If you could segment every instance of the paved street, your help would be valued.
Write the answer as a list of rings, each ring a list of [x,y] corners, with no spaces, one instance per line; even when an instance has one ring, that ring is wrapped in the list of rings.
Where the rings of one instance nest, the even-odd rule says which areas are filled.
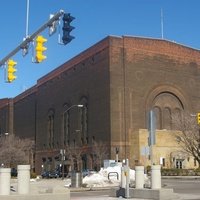
[[[200,179],[196,180],[184,179],[163,179],[162,182],[163,187],[166,188],[173,188],[175,193],[186,194],[191,194],[200,195]]]
[[[200,200],[200,179],[197,180],[193,179],[188,179],[182,178],[184,179],[162,179],[162,187],[165,188],[173,188],[175,193],[179,193],[180,198],[176,200],[194,200],[192,199]],[[119,198],[109,197],[109,188],[103,188],[93,191],[88,191],[90,190],[85,188],[79,189],[70,188],[71,192],[71,200],[96,200],[94,199],[101,200],[114,200],[125,199],[123,198]],[[59,185],[62,186],[67,185],[65,184],[69,181],[66,180],[56,179],[43,179],[35,182],[31,182],[31,184],[36,184],[39,186],[54,187]],[[12,181],[11,185],[15,187],[16,187],[16,180],[12,180]],[[132,200],[142,200],[144,199],[140,199],[132,198]],[[95,189],[94,187],[93,190]]]
[[[162,184],[163,188],[173,188],[175,193],[178,193],[179,197],[180,195],[180,200],[191,200],[193,199],[200,200],[200,179],[197,180],[193,179],[162,179]],[[105,190],[93,191],[75,192],[71,192],[71,200],[85,200],[87,199],[92,200],[96,199],[109,200],[113,200],[117,199],[119,200],[121,198],[117,198],[109,197],[109,190],[107,189]],[[134,200],[137,200],[135,197]]]

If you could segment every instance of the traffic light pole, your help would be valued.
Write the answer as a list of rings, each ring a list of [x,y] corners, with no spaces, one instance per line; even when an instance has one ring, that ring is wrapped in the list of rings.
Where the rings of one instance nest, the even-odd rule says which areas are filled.
[[[149,129],[148,127],[149,131],[148,129],[149,133],[149,141],[148,141],[150,148],[150,153],[151,167],[154,163],[153,154],[153,145],[155,145],[156,141],[156,135],[155,137],[156,128],[155,119],[156,121],[155,116],[155,115],[153,111],[154,110],[150,110],[149,115]]]
[[[36,36],[47,28],[52,26],[53,22],[57,21],[58,19],[59,21],[60,16],[61,16],[65,13],[63,12],[65,11],[61,10],[57,13],[43,25],[35,32],[31,35],[25,38],[23,42],[12,51],[5,57],[0,61],[0,67],[6,63],[8,59],[15,55],[16,53],[22,49],[26,49],[29,43],[33,41],[33,40]]]

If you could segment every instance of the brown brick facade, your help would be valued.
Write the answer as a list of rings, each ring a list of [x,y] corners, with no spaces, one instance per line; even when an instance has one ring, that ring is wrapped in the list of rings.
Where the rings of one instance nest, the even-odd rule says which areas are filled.
[[[139,130],[147,128],[147,114],[150,109],[155,109],[157,116],[157,126],[160,129],[173,129],[169,122],[169,116],[174,112],[182,112],[184,109],[196,114],[200,109],[198,103],[200,95],[199,89],[200,59],[200,51],[165,40],[145,38],[129,37],[131,36],[117,37],[111,36],[106,38],[45,76],[38,80],[36,85],[13,99],[13,132],[22,137],[31,137],[36,139],[36,171],[39,173],[44,160],[48,161],[54,167],[57,162],[55,158],[58,157],[60,149],[68,145],[77,145],[88,150],[84,152],[85,163],[84,166],[89,168],[93,167],[91,163],[91,153],[92,141],[102,141],[109,146],[109,159],[115,159],[115,148],[120,146],[120,151],[119,155],[120,159],[129,158],[131,165],[134,165],[136,160],[140,157],[138,136]],[[3,99],[0,103],[0,127],[4,127],[9,117],[5,117],[5,113],[12,111],[12,105],[8,110],[8,105]],[[82,103],[85,107],[82,109],[75,107],[70,110],[67,116],[69,119],[67,133],[64,127],[65,112],[68,107]]]

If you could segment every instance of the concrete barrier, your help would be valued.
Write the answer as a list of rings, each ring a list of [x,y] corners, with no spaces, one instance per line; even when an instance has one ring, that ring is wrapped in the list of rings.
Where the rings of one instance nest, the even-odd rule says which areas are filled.
[[[10,185],[11,173],[11,169],[9,168],[0,168],[0,195],[9,195],[10,193]]]
[[[17,166],[18,176],[18,194],[29,194],[30,190],[30,165],[19,165]]]
[[[144,166],[135,166],[135,188],[139,188],[137,189],[142,188],[144,187]]]
[[[159,165],[152,165],[151,168],[151,188],[154,189],[160,189],[161,187],[161,166]]]

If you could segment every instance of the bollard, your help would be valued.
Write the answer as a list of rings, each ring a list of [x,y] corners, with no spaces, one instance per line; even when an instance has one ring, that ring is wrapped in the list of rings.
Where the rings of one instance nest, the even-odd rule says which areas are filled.
[[[30,165],[19,165],[17,166],[18,172],[18,194],[28,194],[30,189]]]
[[[144,187],[144,166],[135,166],[135,188],[136,188],[140,189]]]
[[[9,168],[0,168],[0,195],[10,195],[10,185],[11,173],[11,169]]]
[[[125,198],[130,198],[129,188],[130,180],[130,174],[129,161],[130,160],[126,159],[126,165],[124,167],[125,174],[126,178],[126,182],[125,193]]]
[[[125,176],[124,167],[121,167],[121,183],[120,187],[125,189],[126,185],[126,180]]]
[[[152,165],[151,168],[151,188],[154,189],[161,189],[161,173],[160,169],[161,171],[161,166],[159,165]]]

